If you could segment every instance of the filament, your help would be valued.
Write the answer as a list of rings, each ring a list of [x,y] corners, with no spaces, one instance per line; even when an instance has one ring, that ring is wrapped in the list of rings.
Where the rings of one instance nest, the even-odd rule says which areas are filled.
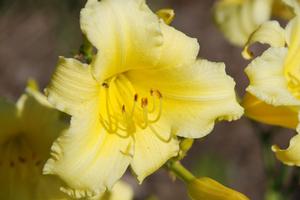
[[[104,91],[104,96],[105,100],[103,101],[105,105],[103,105],[99,115],[99,120],[104,129],[110,134],[116,134],[122,138],[126,138],[135,133],[137,128],[144,129],[148,128],[160,139],[165,141],[169,141],[171,139],[165,139],[159,135],[152,125],[157,122],[161,118],[162,112],[162,94],[157,90],[150,89],[150,95],[146,97],[139,98],[139,95],[135,91],[128,80],[122,76],[117,78],[113,78],[107,82],[105,82],[101,85]]]

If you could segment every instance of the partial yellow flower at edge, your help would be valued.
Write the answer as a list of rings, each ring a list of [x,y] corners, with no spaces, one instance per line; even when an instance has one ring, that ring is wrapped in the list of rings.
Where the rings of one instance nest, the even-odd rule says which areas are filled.
[[[282,149],[276,145],[274,145],[272,146],[272,150],[275,154],[278,160],[282,161],[285,164],[291,166],[300,166],[300,137],[299,132],[298,130],[298,134],[293,137],[290,141],[289,147],[286,149]]]
[[[239,46],[244,46],[252,32],[256,30],[262,23],[270,19],[271,15],[272,4],[273,0],[220,0],[216,2],[213,10],[215,22],[218,27],[227,39],[233,44]]]
[[[237,103],[234,88],[235,84],[232,78],[226,75],[224,64],[211,62],[203,59],[196,60],[199,49],[199,45],[196,39],[189,37],[160,20],[148,7],[143,0],[104,0],[100,1],[88,1],[86,6],[81,12],[81,29],[93,45],[97,48],[98,52],[90,66],[73,59],[60,58],[57,68],[46,91],[49,101],[57,108],[71,115],[71,127],[52,145],[52,157],[44,167],[44,173],[58,175],[69,185],[65,190],[68,194],[76,198],[87,197],[91,198],[101,195],[107,188],[109,191],[130,165],[140,183],[149,175],[156,171],[169,159],[177,155],[179,151],[178,136],[189,138],[199,138],[205,136],[213,129],[215,121],[219,119],[230,120],[238,119],[243,113],[242,107]]]
[[[61,120],[59,111],[53,109],[46,99],[37,89],[36,84],[31,81],[24,94],[19,98],[18,102],[14,104],[3,99],[0,99],[0,145],[1,149],[0,154],[1,158],[0,173],[0,199],[36,200],[66,200],[70,198],[63,193],[59,189],[62,183],[58,178],[46,176],[42,175],[42,167],[49,155],[50,147],[55,138],[68,126]]]
[[[273,106],[262,101],[257,98],[249,93],[245,93],[247,94],[243,97],[242,106],[244,107],[246,116],[251,118],[257,121],[272,125],[278,125],[284,127],[295,129],[297,129],[296,128],[298,124],[298,113],[297,109],[290,108],[285,106]]]
[[[252,34],[253,39],[248,39],[253,43],[257,41],[260,42],[270,44],[271,47],[265,51],[262,55],[256,58],[249,64],[245,70],[250,80],[250,84],[246,90],[258,99],[268,105],[268,109],[269,114],[280,115],[275,117],[271,120],[267,118],[267,123],[274,123],[288,127],[294,127],[296,122],[296,113],[299,112],[300,100],[299,90],[300,86],[300,75],[299,71],[300,63],[299,56],[300,58],[300,4],[295,0],[283,0],[289,5],[293,6],[295,16],[288,24],[285,29],[282,29],[277,22],[267,22],[260,27],[257,31]],[[299,150],[299,136],[297,135],[291,139],[289,148],[285,150],[281,150],[278,146],[273,146],[272,149],[275,153],[277,158],[287,165],[295,165],[299,166],[300,157]],[[279,116],[286,119],[282,119],[278,120]],[[294,112],[289,114],[288,110]],[[275,110],[270,107],[276,107]],[[284,112],[286,115],[283,117]]]
[[[245,195],[227,187],[210,178],[206,177],[202,177],[190,182],[188,185],[188,193],[192,200],[250,200]]]

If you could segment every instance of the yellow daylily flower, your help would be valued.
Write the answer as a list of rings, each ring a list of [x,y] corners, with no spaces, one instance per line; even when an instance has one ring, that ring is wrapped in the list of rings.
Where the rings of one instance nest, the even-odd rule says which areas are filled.
[[[256,30],[262,23],[270,19],[272,10],[272,6],[273,0],[220,0],[215,3],[214,9],[214,16],[215,22],[218,27],[227,39],[234,45],[243,46],[247,41],[252,32]]]
[[[210,178],[206,177],[201,177],[203,178],[199,178],[192,181],[188,184],[188,188],[189,196],[194,200],[250,200],[246,196],[241,193],[240,193],[225,186]]]
[[[45,174],[55,174],[61,177],[69,187],[64,190],[75,198],[100,196],[106,189],[110,190],[115,183],[124,173],[130,164],[140,183],[146,177],[158,169],[169,159],[177,155],[179,151],[179,143],[177,137],[198,138],[205,136],[212,130],[216,120],[231,120],[238,119],[244,111],[236,101],[234,89],[235,83],[225,72],[225,64],[210,62],[204,59],[196,60],[199,49],[199,45],[196,39],[187,36],[168,25],[170,21],[162,15],[158,17],[149,9],[144,0],[89,0],[81,13],[80,25],[82,30],[98,51],[90,65],[84,64],[74,59],[60,58],[56,70],[46,91],[49,101],[60,110],[72,115],[70,128],[52,145],[52,157],[44,167]]]
[[[246,109],[246,115],[254,119],[271,124],[292,128],[296,128],[296,122],[299,123],[298,116],[300,108],[300,97],[299,93],[300,85],[300,75],[299,71],[300,65],[300,4],[295,0],[284,0],[288,5],[293,7],[295,16],[288,24],[285,29],[281,28],[278,22],[274,21],[267,22],[261,25],[252,35],[244,50],[246,57],[251,57],[248,48],[251,44],[257,42],[269,44],[271,46],[262,55],[254,59],[248,66],[245,71],[250,80],[250,84],[246,89],[253,97],[246,95],[243,104]],[[300,145],[298,135],[291,140],[290,148],[281,151],[278,147],[274,146],[273,150],[276,154],[277,158],[283,162],[290,165],[300,165],[300,154],[296,152]]]
[[[28,87],[25,94],[21,96],[16,105],[4,99],[0,99],[0,153],[1,157],[0,164],[0,199],[11,200],[64,200],[68,199],[66,195],[59,190],[61,183],[57,178],[42,175],[42,167],[49,155],[50,148],[52,143],[59,133],[64,130],[67,126],[62,120],[58,111],[53,109],[44,96],[32,87]]]

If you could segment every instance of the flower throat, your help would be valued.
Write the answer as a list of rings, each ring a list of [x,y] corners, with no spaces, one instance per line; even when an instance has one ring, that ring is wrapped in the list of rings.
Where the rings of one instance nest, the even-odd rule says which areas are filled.
[[[162,112],[162,94],[157,90],[151,89],[147,96],[140,98],[138,92],[137,94],[135,90],[130,82],[125,75],[118,75],[102,83],[103,92],[101,100],[106,99],[103,101],[101,101],[101,107],[99,119],[101,123],[108,133],[117,134],[122,137],[127,137],[136,132],[137,128],[144,129],[148,127],[154,132],[157,132],[152,125],[160,119]]]

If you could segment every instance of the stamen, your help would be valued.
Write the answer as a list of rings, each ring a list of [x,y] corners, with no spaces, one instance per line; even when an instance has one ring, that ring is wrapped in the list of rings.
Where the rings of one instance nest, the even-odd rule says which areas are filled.
[[[128,137],[136,131],[136,126],[142,129],[149,127],[152,131],[157,133],[150,125],[156,122],[160,119],[162,112],[162,94],[157,90],[151,89],[150,93],[152,101],[150,103],[148,97],[143,97],[139,102],[139,98],[138,94],[134,93],[134,89],[128,81],[126,83],[126,77],[111,78],[108,82],[103,82],[102,85],[105,93],[104,98],[105,106],[103,105],[104,110],[101,110],[101,114],[99,114],[99,120],[101,124],[106,130],[109,134],[116,134],[121,137]],[[133,94],[131,102],[129,96]],[[111,97],[115,98],[113,98],[111,102]]]
[[[154,134],[162,141],[167,143],[171,141],[170,140],[172,139],[172,133],[170,133],[169,137],[166,139],[161,136],[152,125],[149,125],[149,127]]]
[[[141,107],[143,108],[147,107],[148,103],[148,99],[146,98],[142,98],[141,101]]]

